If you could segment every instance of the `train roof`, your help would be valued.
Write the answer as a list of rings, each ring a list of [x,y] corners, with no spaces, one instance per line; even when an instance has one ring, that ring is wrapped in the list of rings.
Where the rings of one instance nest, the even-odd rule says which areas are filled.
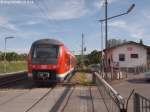
[[[53,39],[41,39],[36,41],[32,44],[34,45],[41,44],[46,44],[59,45],[63,45],[63,43],[57,40]]]

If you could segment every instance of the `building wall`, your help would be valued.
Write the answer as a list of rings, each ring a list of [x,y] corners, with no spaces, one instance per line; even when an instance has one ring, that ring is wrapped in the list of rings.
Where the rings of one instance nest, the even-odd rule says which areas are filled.
[[[115,48],[111,50],[110,50],[108,54],[112,56],[113,62],[119,62],[119,66],[122,67],[133,67],[147,65],[147,50],[142,46],[140,46],[132,44],[128,44],[126,45],[125,45]],[[119,54],[125,54],[125,61],[119,61]],[[138,54],[138,58],[135,59],[131,58],[131,54]]]

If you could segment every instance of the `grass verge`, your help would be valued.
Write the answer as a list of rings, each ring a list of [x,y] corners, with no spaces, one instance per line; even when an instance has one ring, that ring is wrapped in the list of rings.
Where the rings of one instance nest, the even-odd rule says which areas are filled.
[[[82,72],[77,72],[73,77],[72,81],[79,84],[87,86],[93,84],[91,79],[88,78],[86,73]]]
[[[6,73],[14,72],[22,71],[26,71],[27,69],[27,62],[25,61],[13,61],[11,62],[6,62]],[[4,70],[4,62],[1,61],[0,64],[0,74],[1,74],[5,73]]]

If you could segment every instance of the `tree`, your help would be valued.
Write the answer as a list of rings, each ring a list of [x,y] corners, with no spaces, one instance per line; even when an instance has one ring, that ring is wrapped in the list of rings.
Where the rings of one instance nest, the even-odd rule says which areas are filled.
[[[99,52],[96,50],[93,51],[87,56],[90,64],[96,64],[100,63],[101,57],[101,52]]]
[[[7,52],[6,55],[6,60],[9,61],[22,61],[27,59],[27,54],[23,53],[24,54],[19,54],[15,52]],[[4,52],[0,52],[0,61],[3,61],[4,59],[5,52],[4,54]]]
[[[108,42],[108,48],[113,47],[120,44],[128,42],[126,40],[114,39],[109,39]]]
[[[10,52],[6,53],[6,60],[9,61],[9,62],[14,60],[15,62],[17,60],[18,54],[14,52]]]
[[[142,44],[143,44],[143,40],[141,38],[139,43]]]

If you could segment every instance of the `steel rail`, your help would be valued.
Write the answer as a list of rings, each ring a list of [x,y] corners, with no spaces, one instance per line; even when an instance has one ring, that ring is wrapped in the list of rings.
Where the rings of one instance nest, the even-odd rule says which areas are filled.
[[[20,81],[27,79],[27,77],[26,72],[17,72],[19,73],[14,73],[3,76],[0,77],[0,87],[3,87],[8,85],[9,84],[10,84]]]
[[[92,88],[91,87],[89,88],[91,100],[92,106],[92,112],[95,112],[94,105],[94,100],[93,102],[94,99],[92,95]]]
[[[72,95],[75,89],[75,87],[73,87],[73,88],[69,94],[70,95],[66,98],[67,100],[64,105],[62,109],[61,108],[61,112],[65,112],[65,108],[66,108],[70,100],[70,98]]]
[[[51,88],[47,91],[49,92],[46,92],[43,96],[39,97],[41,98],[39,99],[34,103],[25,111],[23,112],[29,112],[31,110],[41,101],[47,96],[50,95],[48,94],[52,92],[52,89],[53,91],[55,87],[52,88]]]

